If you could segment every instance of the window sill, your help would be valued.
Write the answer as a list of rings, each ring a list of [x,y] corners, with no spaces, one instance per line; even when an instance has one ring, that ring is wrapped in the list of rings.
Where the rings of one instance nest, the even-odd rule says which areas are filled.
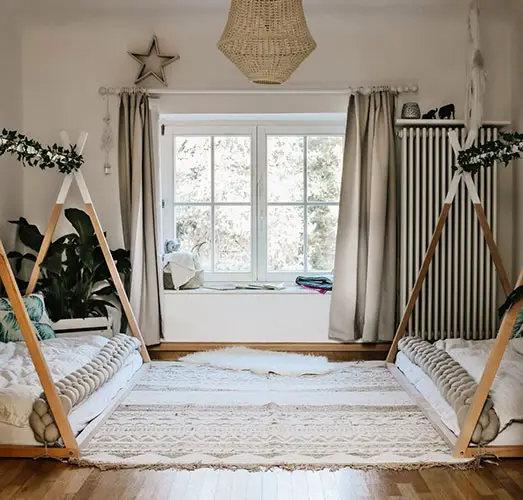
[[[251,295],[255,294],[270,295],[316,295],[321,296],[322,294],[315,290],[307,289],[291,285],[281,290],[258,290],[246,289],[224,290],[217,290],[203,287],[203,288],[188,290],[164,290],[164,294],[169,295],[173,295],[188,294],[193,295],[197,294],[214,295]],[[330,295],[330,291],[323,295]]]

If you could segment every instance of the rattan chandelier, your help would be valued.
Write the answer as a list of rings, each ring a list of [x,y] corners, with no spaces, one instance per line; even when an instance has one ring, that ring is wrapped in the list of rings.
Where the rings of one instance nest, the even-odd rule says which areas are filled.
[[[316,44],[308,29],[301,0],[231,0],[231,5],[226,26],[217,47],[254,83],[265,84],[280,84],[286,81],[297,68],[316,48]]]

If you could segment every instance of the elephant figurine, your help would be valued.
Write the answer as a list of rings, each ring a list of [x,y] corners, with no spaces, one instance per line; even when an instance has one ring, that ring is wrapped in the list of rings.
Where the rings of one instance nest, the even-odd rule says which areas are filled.
[[[439,109],[439,118],[442,119],[455,119],[455,105],[453,104],[449,104],[445,106],[444,106]]]
[[[436,119],[437,115],[437,109],[433,109],[429,111],[422,116],[422,119]]]

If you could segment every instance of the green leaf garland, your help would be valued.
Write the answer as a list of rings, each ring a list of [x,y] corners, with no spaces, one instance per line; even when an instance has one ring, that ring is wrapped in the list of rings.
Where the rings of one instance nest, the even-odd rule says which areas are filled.
[[[458,165],[465,171],[473,174],[477,173],[480,169],[491,167],[497,162],[503,163],[505,167],[513,160],[521,158],[523,151],[523,134],[512,132],[501,132],[499,139],[487,142],[482,145],[472,147],[466,150],[461,151],[458,156]]]
[[[37,167],[43,170],[45,169],[56,168],[62,173],[67,174],[77,171],[83,163],[83,157],[76,150],[76,145],[71,145],[68,149],[56,144],[49,146],[43,146],[38,142],[14,131],[10,131],[3,129],[0,135],[0,156],[6,154],[10,154],[16,157],[24,166]]]

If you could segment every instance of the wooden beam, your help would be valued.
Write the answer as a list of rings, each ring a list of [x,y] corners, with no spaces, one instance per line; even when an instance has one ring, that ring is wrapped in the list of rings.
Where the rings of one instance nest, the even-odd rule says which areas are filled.
[[[66,448],[78,451],[78,447],[66,414],[59,398],[50,372],[42,352],[39,342],[28,314],[11,268],[1,240],[0,241],[0,276],[5,288],[18,324],[26,344],[51,411]]]
[[[46,457],[67,459],[68,458],[79,458],[79,450],[76,448],[53,448],[41,446],[21,446],[15,445],[11,446],[7,445],[0,445],[0,457],[5,458],[46,458]]]
[[[523,306],[523,298],[521,298],[506,312],[502,322],[495,342],[491,350],[488,360],[473,398],[472,403],[462,427],[454,452],[454,457],[462,457],[466,455],[472,436],[488,396],[510,338],[515,323],[520,310]],[[523,285],[523,268],[516,284],[516,288]]]
[[[50,217],[49,224],[42,243],[34,266],[31,275],[28,286],[26,291],[26,295],[30,295],[34,292],[40,273],[40,267],[47,253],[53,237],[58,221],[63,209],[63,203],[59,204],[57,203],[54,208]]]
[[[95,209],[93,203],[86,203],[85,208],[90,218],[112,278],[122,305],[123,310],[127,318],[133,336],[141,342],[140,350],[144,363],[150,363],[150,358],[141,333],[119,273],[114,262],[111,252]]]
[[[480,455],[490,454],[494,455],[498,458],[519,458],[523,457],[523,445],[508,445],[506,446],[495,446],[473,447],[469,447],[461,458],[471,458]]]
[[[428,273],[429,268],[449,214],[451,203],[444,203],[434,232],[419,273],[408,302],[401,321],[394,338],[387,357],[387,363],[394,363],[395,358],[398,350],[398,345],[406,330],[418,298],[421,292],[422,287]]]

